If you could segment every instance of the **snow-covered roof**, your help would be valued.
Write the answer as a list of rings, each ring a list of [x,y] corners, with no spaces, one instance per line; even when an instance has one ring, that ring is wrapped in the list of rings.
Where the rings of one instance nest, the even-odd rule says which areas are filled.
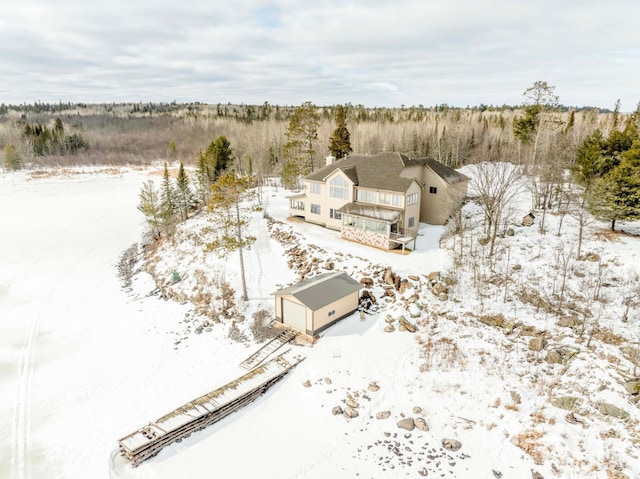
[[[290,287],[275,291],[274,295],[290,294],[300,301],[311,310],[315,311],[347,296],[363,288],[363,285],[352,278],[344,272],[329,273],[321,274]]]
[[[400,216],[402,212],[401,210],[374,205],[359,203],[347,203],[338,210],[339,213],[345,214],[383,221],[389,223],[395,222]]]

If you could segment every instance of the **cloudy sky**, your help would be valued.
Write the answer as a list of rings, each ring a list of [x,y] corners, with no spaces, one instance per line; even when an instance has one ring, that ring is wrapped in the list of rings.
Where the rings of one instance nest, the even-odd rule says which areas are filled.
[[[297,104],[308,101],[323,105],[351,102],[368,106],[435,105],[521,104],[524,90],[540,79],[554,86],[564,105],[589,105],[612,108],[617,98],[621,99],[623,111],[633,111],[640,100],[640,0],[225,0],[0,0],[0,103],[77,101],[90,102],[150,101]]]

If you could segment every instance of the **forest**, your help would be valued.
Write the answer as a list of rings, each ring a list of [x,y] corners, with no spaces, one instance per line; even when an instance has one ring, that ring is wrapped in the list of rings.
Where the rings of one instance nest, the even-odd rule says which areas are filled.
[[[223,168],[256,178],[280,176],[287,187],[295,187],[297,178],[324,165],[326,155],[342,156],[349,153],[374,154],[383,151],[398,151],[412,157],[430,157],[452,167],[485,162],[506,162],[523,166],[523,172],[532,177],[532,208],[544,208],[558,202],[559,192],[565,188],[567,172],[572,172],[571,179],[585,188],[582,201],[588,203],[592,212],[615,225],[615,220],[640,218],[639,180],[640,148],[638,141],[640,105],[632,113],[622,113],[619,100],[611,111],[594,108],[569,108],[561,105],[553,87],[544,82],[536,82],[524,92],[524,102],[517,106],[456,108],[446,105],[387,108],[368,108],[362,105],[317,106],[308,101],[299,106],[261,105],[150,103],[88,104],[79,103],[0,105],[0,143],[3,171],[77,165],[142,165],[166,162],[196,167],[211,186]],[[223,167],[209,164],[209,173],[202,171],[207,162],[216,162],[216,141],[224,143]],[[206,202],[206,191],[201,199]]]

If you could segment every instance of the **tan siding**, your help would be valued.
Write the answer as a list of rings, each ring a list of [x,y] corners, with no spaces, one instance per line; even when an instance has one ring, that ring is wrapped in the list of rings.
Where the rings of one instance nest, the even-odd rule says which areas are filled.
[[[405,232],[409,232],[416,233],[419,228],[419,223],[421,219],[421,197],[424,193],[423,189],[415,181],[407,191],[406,195],[409,195],[414,193],[418,193],[418,202],[412,205],[406,206],[404,216],[403,223],[404,221],[403,227]],[[411,228],[409,225],[409,220],[412,216],[414,219],[414,224]],[[406,197],[405,195],[405,205],[406,203]]]
[[[357,291],[349,295],[318,310],[313,313],[313,330],[317,331],[328,324],[357,309],[358,305],[359,295]],[[335,314],[328,316],[329,312],[335,310]]]

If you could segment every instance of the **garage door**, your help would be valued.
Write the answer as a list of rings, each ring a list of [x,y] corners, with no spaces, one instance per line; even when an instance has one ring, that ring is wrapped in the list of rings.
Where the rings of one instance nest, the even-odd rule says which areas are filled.
[[[306,332],[306,308],[303,306],[283,298],[283,323],[289,325],[302,332]]]

